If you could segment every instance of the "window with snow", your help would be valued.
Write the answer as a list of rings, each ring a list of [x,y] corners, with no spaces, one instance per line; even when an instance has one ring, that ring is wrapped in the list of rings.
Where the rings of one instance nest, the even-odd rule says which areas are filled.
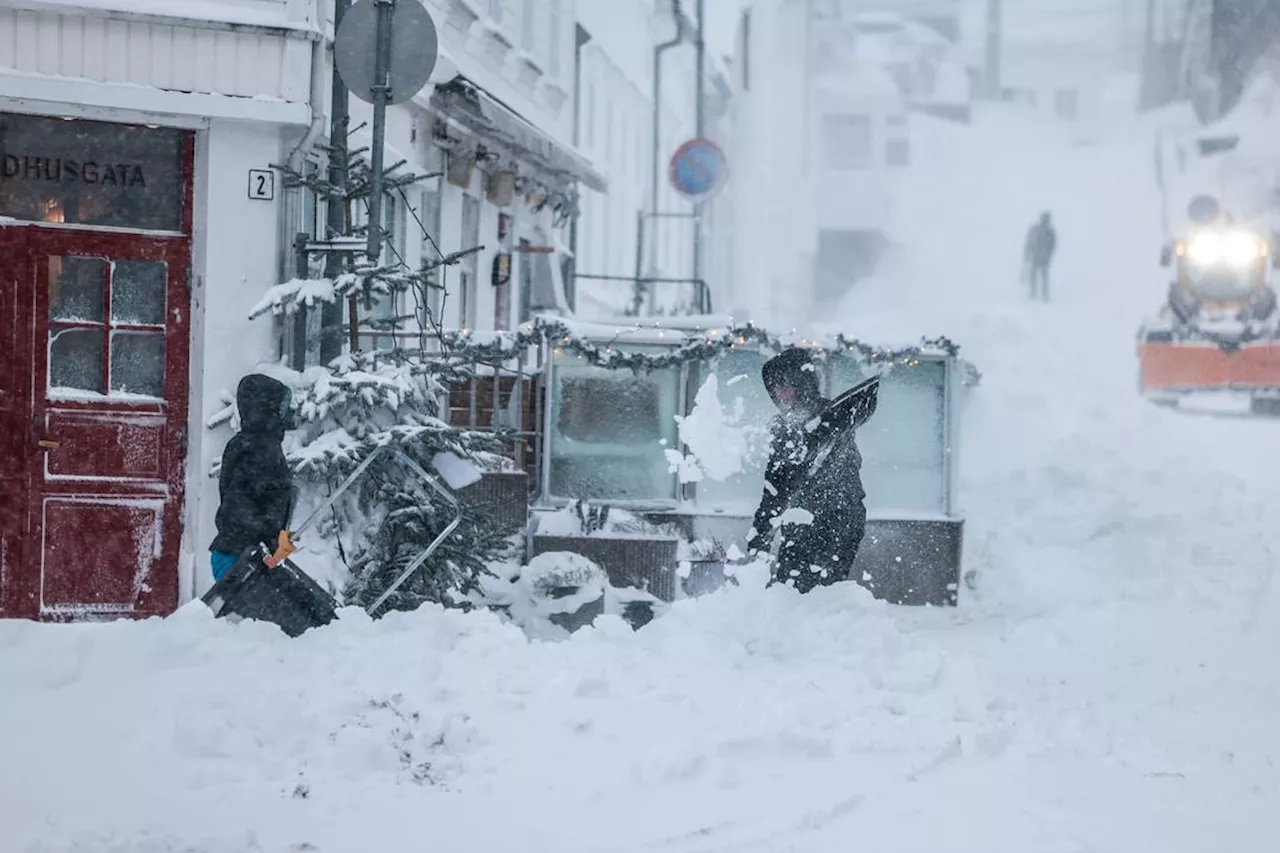
[[[116,260],[101,257],[55,256],[47,258],[49,315],[48,374],[50,399],[80,398],[86,395],[154,399],[164,398],[166,296],[169,271],[164,261]]]
[[[821,160],[825,169],[837,171],[867,169],[871,164],[871,120],[867,115],[827,114],[822,117],[820,139],[822,155]]]
[[[621,501],[673,501],[676,496],[676,480],[670,469],[664,450],[677,446],[676,417],[680,401],[678,368],[643,373],[594,367],[579,356],[564,351],[555,355],[548,456],[550,481],[549,490],[551,497]]]
[[[742,515],[752,515],[763,492],[764,472],[770,450],[769,423],[777,411],[761,380],[761,369],[767,357],[751,349],[735,350],[722,354],[704,370],[698,386],[702,390],[712,381],[716,405],[709,411],[712,401],[701,390],[680,430],[681,441],[698,463],[699,477],[692,485],[694,500],[699,508]]]
[[[940,359],[921,359],[915,366],[896,366],[883,378],[876,413],[858,432],[858,444],[863,457],[862,479],[867,495],[866,508],[890,513],[941,513],[947,511],[947,446],[949,442],[945,414],[947,362]],[[829,397],[852,387],[865,376],[863,370],[853,359],[837,358],[831,360]]]

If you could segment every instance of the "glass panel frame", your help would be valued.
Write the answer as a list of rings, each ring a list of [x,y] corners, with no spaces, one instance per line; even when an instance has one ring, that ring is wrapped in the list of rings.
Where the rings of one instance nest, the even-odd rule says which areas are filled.
[[[764,386],[760,370],[768,356],[755,348],[735,348],[709,362],[701,362],[689,388],[689,398],[685,407],[687,413],[692,414],[698,395],[710,376],[717,376],[717,398],[725,418],[740,429],[741,447],[747,453],[742,459],[742,470],[724,479],[705,478],[685,485],[685,497],[696,507],[709,513],[751,516],[758,505],[764,490],[764,471],[771,449],[770,423],[778,412]],[[690,448],[682,446],[681,451],[689,454]]]
[[[897,366],[884,377],[875,416],[858,431],[858,445],[864,459],[861,474],[867,495],[865,504],[872,517],[950,517],[955,503],[953,468],[957,442],[953,411],[959,403],[958,372],[955,359],[925,355],[913,366]],[[686,499],[698,513],[750,517],[763,494],[763,471],[770,450],[767,445],[746,458],[743,471],[723,481],[705,480],[685,485]],[[764,402],[745,422],[749,428],[765,424],[775,411],[765,392],[758,368],[750,371],[703,362],[689,385],[684,412],[691,413],[697,393],[709,374],[718,374],[721,405],[737,405],[733,400],[757,394]],[[819,371],[824,395],[831,399],[871,374],[871,369],[853,358],[829,353]],[[736,369],[749,375],[726,389],[726,381]],[[767,355],[751,349],[754,363],[762,365]],[[914,435],[926,440],[911,440]]]
[[[680,498],[676,474],[671,472],[665,451],[679,447],[675,415],[682,413],[687,372],[683,367],[634,374],[630,371],[593,367],[574,354],[559,352],[549,360],[548,403],[546,410],[546,453],[541,492],[545,501],[557,503],[573,499],[600,500],[621,506],[676,506]],[[651,397],[656,431],[651,440],[594,441],[578,439],[581,452],[565,451],[575,440],[562,435],[556,423],[565,415],[563,387],[566,377],[583,381],[582,394],[591,394],[590,382],[626,382],[636,390],[643,386],[655,387]],[[604,472],[593,479],[604,487],[566,495],[565,481],[575,477],[582,481],[592,480],[573,468],[591,460],[605,460]],[[585,405],[589,413],[574,426],[589,430],[609,429],[598,405]],[[668,352],[672,347],[657,345],[624,345],[615,347],[621,352]],[[621,422],[633,430],[638,425],[637,418],[625,416]],[[589,433],[583,433],[583,439],[594,437]],[[629,481],[632,487],[617,485]]]

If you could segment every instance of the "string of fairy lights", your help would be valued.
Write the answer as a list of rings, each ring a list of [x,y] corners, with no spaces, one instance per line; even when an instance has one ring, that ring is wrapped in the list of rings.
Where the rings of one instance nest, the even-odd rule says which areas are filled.
[[[819,358],[832,355],[850,357],[863,364],[883,368],[916,366],[922,359],[941,356],[959,358],[960,347],[945,336],[925,338],[917,345],[897,348],[878,346],[840,334],[822,340],[778,336],[751,322],[724,328],[693,331],[650,328],[637,324],[621,331],[606,342],[574,331],[567,323],[547,318],[538,318],[513,331],[475,333],[468,329],[445,332],[440,339],[451,355],[478,361],[491,361],[507,359],[530,347],[550,344],[556,353],[569,353],[580,357],[593,366],[647,372],[677,367],[690,362],[711,360],[736,348],[779,352],[789,348],[800,347],[811,350]],[[976,384],[980,374],[969,364],[966,384]],[[668,346],[663,352],[644,351],[641,346]],[[673,346],[666,342],[669,336],[680,341]],[[627,334],[636,334],[638,339],[626,340]]]

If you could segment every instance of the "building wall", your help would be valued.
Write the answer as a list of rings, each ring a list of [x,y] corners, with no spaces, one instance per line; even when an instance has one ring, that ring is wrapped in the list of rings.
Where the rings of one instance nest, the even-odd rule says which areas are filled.
[[[410,167],[426,173],[443,170],[446,155],[432,144],[430,98],[433,85],[448,82],[456,73],[465,76],[559,144],[571,147],[573,126],[572,91],[573,24],[572,0],[428,0],[426,5],[437,26],[442,51],[430,84],[412,101],[388,110],[388,144],[410,161]],[[414,267],[437,251],[422,232],[438,226],[419,221],[427,210],[424,194],[440,194],[439,233],[431,235],[437,248],[445,254],[470,247],[461,229],[464,195],[480,202],[478,242],[486,248],[467,264],[476,270],[464,302],[473,307],[464,314],[461,267],[452,267],[441,272],[447,291],[437,322],[451,328],[473,327],[483,330],[517,323],[519,266],[533,261],[526,256],[513,256],[509,309],[501,318],[495,316],[499,292],[490,283],[490,272],[497,249],[498,214],[512,217],[513,244],[522,236],[532,237],[535,224],[548,225],[545,215],[535,215],[521,198],[501,209],[485,198],[485,170],[479,166],[466,189],[433,177],[406,191],[412,212],[404,211],[404,242],[398,248],[406,263]],[[353,126],[371,119],[371,106],[352,99]],[[567,244],[567,234],[558,239]]]
[[[86,10],[72,0],[13,0],[0,9],[0,97],[59,103],[85,104],[113,110],[167,111],[180,114],[304,123],[308,119],[311,43],[314,32],[312,0],[209,0],[201,5],[200,14],[209,21],[193,20],[188,9],[178,2],[155,4],[179,17],[120,12],[135,4],[86,3]]]
[[[208,475],[219,456],[228,434],[206,430],[205,423],[225,406],[241,378],[275,353],[275,334],[269,321],[248,321],[248,312],[274,282],[279,250],[276,239],[278,202],[250,200],[246,191],[248,169],[262,169],[283,157],[287,137],[279,128],[244,122],[216,121],[198,137],[194,207],[191,354],[191,391],[185,549],[194,556],[194,591],[200,595],[209,584],[207,548],[215,533],[214,518],[219,502],[217,482]]]
[[[688,43],[664,53],[660,142],[657,154],[658,192],[655,206],[652,186],[654,165],[653,134],[654,46],[675,36],[676,25],[666,5],[649,0],[617,0],[608,4],[577,0],[577,21],[592,38],[582,51],[580,121],[582,150],[604,167],[611,181],[608,193],[584,192],[577,250],[578,273],[630,277],[636,275],[638,215],[641,210],[689,215],[693,207],[669,186],[667,163],[681,143],[695,135],[695,48]],[[641,275],[685,279],[693,277],[693,226],[690,219],[652,220],[640,255]],[[611,316],[629,301],[632,286],[625,282],[597,282],[579,281],[579,312],[587,316]],[[660,305],[678,295],[674,285],[657,285],[656,293]]]

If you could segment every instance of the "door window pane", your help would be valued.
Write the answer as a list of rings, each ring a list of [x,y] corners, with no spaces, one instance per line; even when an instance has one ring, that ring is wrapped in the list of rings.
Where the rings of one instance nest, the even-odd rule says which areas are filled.
[[[103,393],[104,331],[96,329],[64,329],[51,330],[49,354],[49,383],[52,388],[65,389]]]
[[[111,350],[111,392],[116,393],[162,398],[164,394],[164,333],[149,333],[117,332],[112,335]]]
[[[0,116],[0,214],[23,220],[56,223],[72,223],[171,231],[182,231],[186,180],[183,164],[186,131],[93,121],[4,114]]]
[[[77,257],[49,257],[49,318],[54,321],[103,323],[105,319],[105,298],[108,269],[108,262],[101,258]]]
[[[116,260],[112,265],[111,297],[112,303],[112,320],[116,323],[136,325],[165,325],[165,301],[167,278],[167,266],[164,262],[146,261]]]

